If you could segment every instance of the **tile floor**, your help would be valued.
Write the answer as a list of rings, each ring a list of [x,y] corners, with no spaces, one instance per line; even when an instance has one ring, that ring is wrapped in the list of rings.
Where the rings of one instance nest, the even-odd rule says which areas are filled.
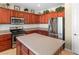
[[[66,50],[64,50],[59,54],[62,55],[75,55],[71,52]]]
[[[12,49],[9,49],[5,51],[1,52],[0,51],[0,55],[16,55],[16,48]]]
[[[3,52],[0,52],[0,55],[16,55],[16,48],[12,49],[10,49]],[[73,55],[73,53],[66,50],[63,50],[60,55]]]

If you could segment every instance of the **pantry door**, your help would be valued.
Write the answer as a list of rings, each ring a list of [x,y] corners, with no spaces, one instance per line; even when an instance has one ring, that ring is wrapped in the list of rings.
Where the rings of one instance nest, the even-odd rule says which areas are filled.
[[[77,54],[79,54],[79,4],[73,4],[72,7],[72,51]]]

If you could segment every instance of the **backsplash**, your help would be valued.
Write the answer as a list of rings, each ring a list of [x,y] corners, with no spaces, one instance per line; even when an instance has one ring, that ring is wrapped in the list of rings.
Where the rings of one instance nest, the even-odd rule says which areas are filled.
[[[23,28],[38,28],[36,27],[44,28],[48,28],[48,24],[27,24],[21,25],[17,25],[5,24],[0,24],[0,30],[9,30],[10,26],[11,27],[23,26]]]
[[[48,28],[48,24],[39,24],[39,27],[42,28]]]

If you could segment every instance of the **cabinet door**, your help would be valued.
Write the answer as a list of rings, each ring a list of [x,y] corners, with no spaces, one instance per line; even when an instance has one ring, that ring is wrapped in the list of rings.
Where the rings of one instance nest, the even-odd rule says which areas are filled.
[[[28,23],[31,24],[32,22],[32,15],[30,13],[29,16]]]
[[[17,17],[23,18],[24,17],[24,13],[23,12],[17,11],[16,14],[17,12]]]
[[[10,24],[10,10],[8,9],[0,8],[0,24]]]
[[[47,24],[48,24],[48,15],[50,14],[46,14],[45,16],[44,14],[44,23]]]
[[[21,55],[21,44],[17,39],[16,44],[16,53],[17,55]]]
[[[39,24],[40,20],[39,22],[40,19],[39,18],[40,16],[39,15],[35,15],[35,24]]]
[[[40,23],[43,24],[44,24],[44,15],[41,15],[40,18]]]
[[[25,24],[29,24],[29,14],[28,13],[24,13],[24,20]]]
[[[29,51],[29,49],[22,44],[21,51],[21,55],[28,55]]]
[[[40,15],[39,18],[39,23],[42,24],[42,15]]]
[[[31,24],[34,24],[35,22],[35,15],[33,14],[31,14]]]
[[[24,12],[17,11],[13,10],[11,10],[11,17],[18,17],[23,18],[24,16]]]
[[[11,34],[10,37],[7,33],[6,35],[0,35],[0,52],[11,48],[12,44],[11,43]]]
[[[38,30],[38,33],[44,35],[48,36],[48,31],[40,30]]]
[[[48,15],[46,14],[42,15],[40,17],[40,23],[43,24],[47,24],[48,22]]]
[[[11,10],[11,17],[17,17],[17,12],[15,10]]]
[[[28,53],[26,53],[23,49],[21,52],[21,55],[28,55]]]

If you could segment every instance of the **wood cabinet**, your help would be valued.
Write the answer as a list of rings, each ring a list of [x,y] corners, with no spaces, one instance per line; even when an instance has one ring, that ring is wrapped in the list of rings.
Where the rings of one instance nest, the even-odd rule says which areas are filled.
[[[19,55],[34,55],[34,53],[26,47],[20,42],[17,40],[16,45],[16,54]]]
[[[19,55],[21,54],[21,44],[17,39],[16,44],[16,54]]]
[[[8,9],[0,8],[0,24],[10,24],[10,10]]]
[[[10,24],[11,20],[11,17],[17,17],[24,18],[25,25],[26,24],[48,24],[48,19],[51,18],[64,17],[65,13],[64,15],[64,12],[52,12],[47,14],[37,15],[39,14],[28,13],[20,11],[12,10],[4,8],[1,8],[0,6],[0,24]]]
[[[48,36],[48,31],[42,30],[38,30],[38,32],[37,33]]]
[[[16,54],[19,55],[28,55],[29,52],[27,47],[26,47],[21,43],[17,40],[16,43]]]
[[[24,13],[24,17],[25,21],[24,19],[25,23],[26,24],[38,24],[39,22],[39,15],[34,14],[30,13]]]
[[[39,31],[37,30],[29,30],[31,31],[26,31],[26,34],[37,33]]]
[[[29,24],[38,24],[39,22],[39,15],[33,14],[29,14]]]
[[[44,14],[40,15],[39,18],[40,22],[39,20],[40,24],[48,24],[48,20],[51,18],[64,17],[64,12],[50,12],[52,13]]]
[[[64,41],[57,40],[57,41],[56,40],[54,41],[54,40],[51,40],[51,41],[50,40],[48,40],[44,42],[43,41],[40,41],[40,39],[42,39],[43,36],[40,37],[40,35],[36,37],[40,38],[40,39],[37,39],[37,41],[34,40],[34,41],[31,38],[25,41],[28,41],[28,42],[24,42],[24,41],[18,41],[18,40],[21,40],[19,39],[17,40],[18,42],[17,43],[19,43],[20,48],[17,47],[15,47],[19,49],[16,52],[18,51],[19,52],[18,55],[36,55],[36,53],[35,52],[38,52],[39,53],[39,52],[37,51],[38,49],[40,52],[42,52],[42,49],[44,52],[39,54],[45,54],[46,51],[46,54],[51,54],[51,53],[48,53],[48,51],[50,52],[52,52],[52,55],[59,55],[63,49],[63,44],[64,44]],[[50,49],[48,50],[48,48],[54,48],[55,50],[52,51],[52,49]],[[41,45],[39,45],[39,43],[38,42],[40,41],[41,42],[43,43]],[[48,45],[48,48],[47,47],[44,47],[42,46],[44,44],[46,46]],[[35,51],[35,48],[37,48],[37,50]],[[47,39],[45,37],[43,39]],[[31,40],[31,42],[29,42],[29,40]],[[52,45],[49,47],[50,44]],[[51,44],[51,43],[54,43],[54,44]],[[45,51],[43,49],[46,49]],[[49,39],[51,39],[50,37]],[[33,46],[31,46],[32,44]],[[47,52],[46,50],[48,50]],[[26,36],[29,37],[29,36]],[[58,44],[58,45],[55,45]],[[40,48],[41,48],[41,51]],[[51,41],[53,41],[51,42]],[[49,43],[47,44],[47,43]],[[59,44],[61,44],[59,45]],[[35,45],[35,47],[34,46]],[[57,46],[55,47],[55,46]],[[26,38],[27,39],[27,38]],[[39,41],[38,40],[39,40]],[[48,42],[47,42],[48,41]],[[45,43],[45,44],[44,44]],[[63,43],[63,44],[62,43]],[[34,45],[33,45],[34,44]],[[46,44],[46,45],[45,44]],[[60,46],[61,45],[61,46]],[[40,47],[39,46],[40,46]],[[41,47],[42,46],[42,47]],[[19,50],[19,51],[18,51]]]
[[[24,18],[24,12],[17,11],[13,10],[11,10],[11,17],[15,17]]]
[[[39,20],[40,16],[41,15],[36,15],[35,18],[35,24],[39,24],[40,22],[40,18]]]
[[[9,34],[2,34],[4,35],[0,35],[0,52],[11,48],[12,44],[11,43],[11,35]]]
[[[21,55],[28,55],[29,53],[29,49],[23,45],[21,45]]]
[[[27,24],[38,24],[39,22],[39,15],[31,13],[28,13],[20,11],[12,10],[4,8],[0,8],[0,24],[10,24],[11,21],[11,17],[15,17],[24,18],[24,23]]]
[[[32,17],[31,20],[31,24],[36,24],[36,16],[37,15],[33,14],[30,16]]]
[[[24,22],[25,24],[29,24],[29,14],[28,13],[24,13]]]
[[[36,33],[48,36],[48,31],[42,30],[29,30],[31,31],[26,31],[26,34]]]

